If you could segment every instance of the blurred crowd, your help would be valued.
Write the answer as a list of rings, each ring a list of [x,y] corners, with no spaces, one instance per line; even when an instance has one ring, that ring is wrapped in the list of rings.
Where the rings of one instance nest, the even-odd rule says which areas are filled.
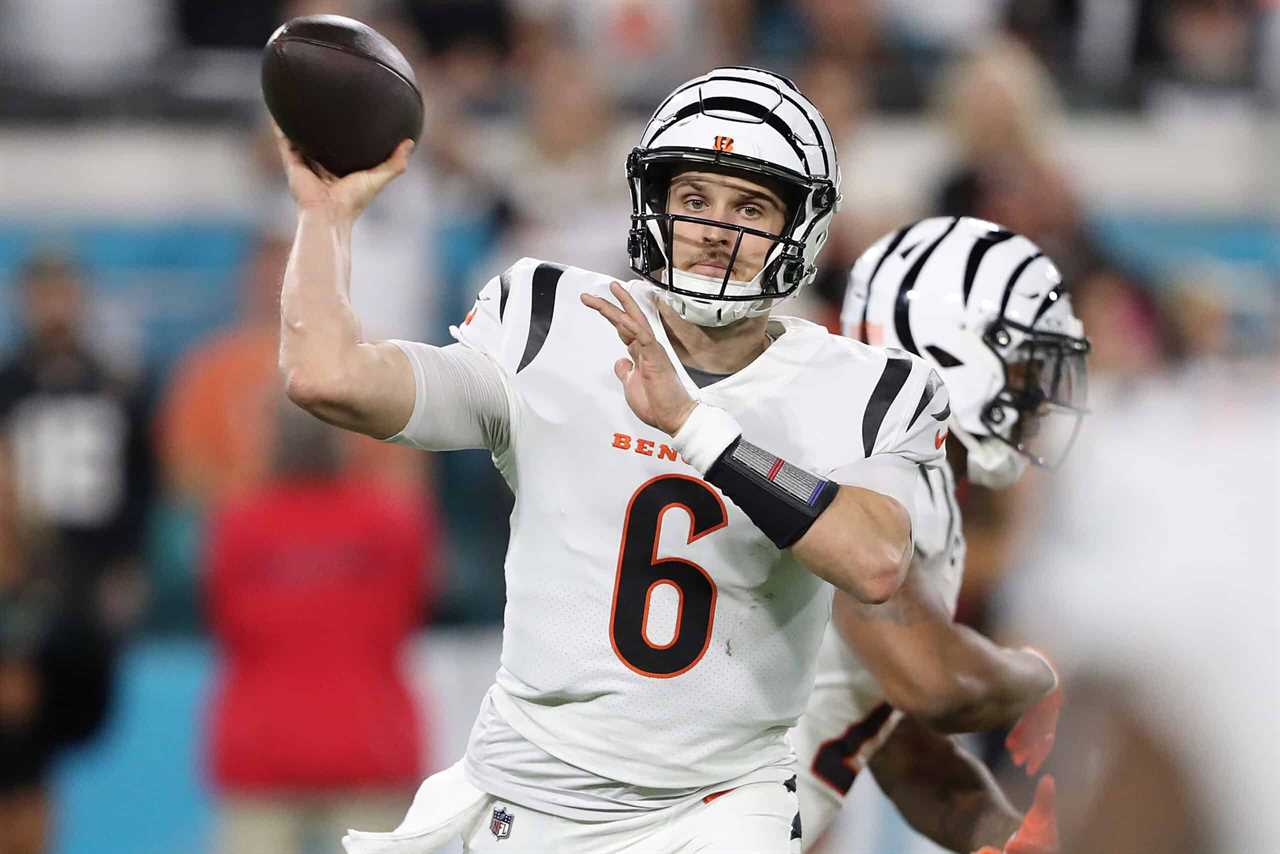
[[[65,746],[89,738],[111,716],[115,662],[134,636],[207,632],[225,653],[207,741],[211,779],[236,806],[225,832],[297,838],[320,831],[287,827],[301,813],[323,828],[360,821],[336,810],[334,793],[361,791],[364,817],[390,814],[421,773],[420,718],[395,670],[401,644],[426,623],[499,622],[508,493],[484,454],[423,455],[301,422],[283,406],[275,368],[279,287],[293,219],[257,91],[257,53],[276,25],[294,15],[334,11],[363,19],[393,39],[413,65],[426,98],[428,127],[410,168],[357,226],[353,298],[367,335],[444,342],[482,282],[525,254],[626,277],[627,190],[621,172],[639,123],[672,85],[718,64],[761,64],[791,75],[827,115],[843,159],[845,202],[815,285],[785,309],[835,327],[848,267],[872,239],[910,219],[936,214],[977,215],[1029,236],[1059,263],[1091,340],[1092,422],[1122,423],[1167,438],[1132,412],[1132,401],[1156,398],[1165,417],[1240,382],[1247,391],[1220,404],[1275,430],[1276,281],[1243,309],[1212,266],[1160,279],[1118,257],[1096,237],[1087,202],[1057,155],[1054,132],[1073,117],[1101,110],[1211,122],[1280,105],[1280,4],[1269,0],[615,0],[114,0],[8,0],[0,5],[0,123],[112,121],[216,122],[244,129],[245,155],[261,179],[260,216],[240,274],[238,319],[166,364],[121,374],[85,314],[93,272],[58,246],[39,246],[7,284],[19,329],[0,365],[0,831],[0,853],[39,851],[50,821],[45,793],[50,764]],[[1029,637],[1027,577],[1071,552],[1072,535],[1103,548],[1086,527],[1054,528],[1063,500],[1041,477],[1006,494],[970,488],[963,497],[970,554],[959,618],[997,632],[1004,613]],[[952,164],[937,183],[866,168],[869,129],[895,116],[933,116],[948,141]],[[1132,670],[1097,674],[1081,696],[1111,715],[1110,737],[1136,745],[1158,777],[1187,773],[1142,709],[1114,710],[1114,685],[1146,666],[1139,659]],[[384,702],[335,708],[302,733],[311,699],[373,696]],[[1250,540],[1247,572],[1276,567],[1275,543]],[[1209,851],[1196,840],[1196,822],[1178,844],[1108,850]],[[306,810],[261,794],[310,792]],[[1188,783],[1182,817],[1206,808]],[[1096,449],[1124,438],[1103,425]],[[1191,481],[1211,489],[1214,471],[1197,471]],[[302,738],[333,750],[290,751]],[[1272,464],[1268,506],[1275,513],[1277,473]],[[1239,643],[1275,643],[1274,612],[1266,636]],[[1169,453],[1186,451],[1185,436],[1173,434]],[[1084,453],[1102,471],[1114,458]],[[1042,534],[1058,551],[1036,551]]]

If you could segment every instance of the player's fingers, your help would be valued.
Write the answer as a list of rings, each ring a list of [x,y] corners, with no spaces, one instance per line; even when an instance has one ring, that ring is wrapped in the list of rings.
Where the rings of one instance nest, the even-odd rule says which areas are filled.
[[[1046,774],[1037,784],[1034,800],[1032,806],[1027,815],[1028,823],[1034,819],[1041,822],[1053,820],[1054,816],[1056,795],[1056,782],[1051,774]]]
[[[581,294],[581,300],[584,304],[598,312],[614,326],[620,336],[624,336],[624,343],[629,344],[638,337],[634,322],[617,306],[603,298],[588,294]]]
[[[374,172],[388,176],[388,180],[403,173],[407,168],[410,157],[416,145],[411,139],[405,139],[400,143],[387,160],[375,168]]]
[[[634,369],[634,364],[630,359],[623,358],[616,361],[614,365],[614,371],[619,380],[625,384]]]
[[[415,143],[407,139],[401,143],[387,160],[371,169],[363,176],[368,182],[370,193],[375,194],[406,170],[409,156]]]
[[[610,286],[610,290],[618,301],[626,315],[638,329],[638,337],[643,344],[656,343],[656,339],[653,335],[651,325],[634,298],[621,284],[615,281]]]

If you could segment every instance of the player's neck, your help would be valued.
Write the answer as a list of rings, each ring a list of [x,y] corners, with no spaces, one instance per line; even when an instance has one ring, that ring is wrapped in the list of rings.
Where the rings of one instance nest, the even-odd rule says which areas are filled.
[[[768,316],[746,318],[724,327],[701,327],[682,318],[664,302],[659,300],[657,304],[658,312],[672,347],[682,364],[705,372],[719,374],[732,374],[747,366],[766,350],[771,342],[766,333]]]

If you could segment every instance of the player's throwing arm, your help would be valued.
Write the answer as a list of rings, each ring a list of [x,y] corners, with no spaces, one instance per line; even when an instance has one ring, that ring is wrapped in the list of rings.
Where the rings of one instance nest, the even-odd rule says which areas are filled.
[[[631,356],[613,365],[630,407],[641,421],[670,435],[677,450],[703,477],[736,503],[779,548],[789,548],[810,571],[865,603],[885,602],[902,585],[912,554],[911,522],[905,509],[897,500],[867,489],[842,485],[819,478],[750,443],[735,419],[725,410],[695,401],[681,385],[667,352],[656,339],[647,318],[627,290],[615,283],[609,288],[620,305],[584,293],[582,301],[612,323]]]
[[[340,427],[380,437],[393,436],[408,419],[414,404],[415,388],[411,365],[395,344],[362,342],[359,324],[349,301],[352,230],[357,217],[386,184],[405,170],[414,143],[406,139],[386,162],[368,171],[357,172],[340,179],[315,174],[278,130],[277,143],[298,212],[298,225],[282,288],[279,364],[289,398],[313,414]]]

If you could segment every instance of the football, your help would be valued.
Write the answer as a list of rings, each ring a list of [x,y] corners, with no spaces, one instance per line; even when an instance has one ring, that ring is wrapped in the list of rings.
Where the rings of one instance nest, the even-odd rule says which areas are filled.
[[[424,106],[413,70],[399,50],[384,36],[359,21],[336,15],[313,15],[294,18],[277,29],[264,48],[260,80],[266,105],[279,127],[306,160],[339,177],[376,166],[388,158],[402,139],[410,138],[417,142],[422,132]]]

